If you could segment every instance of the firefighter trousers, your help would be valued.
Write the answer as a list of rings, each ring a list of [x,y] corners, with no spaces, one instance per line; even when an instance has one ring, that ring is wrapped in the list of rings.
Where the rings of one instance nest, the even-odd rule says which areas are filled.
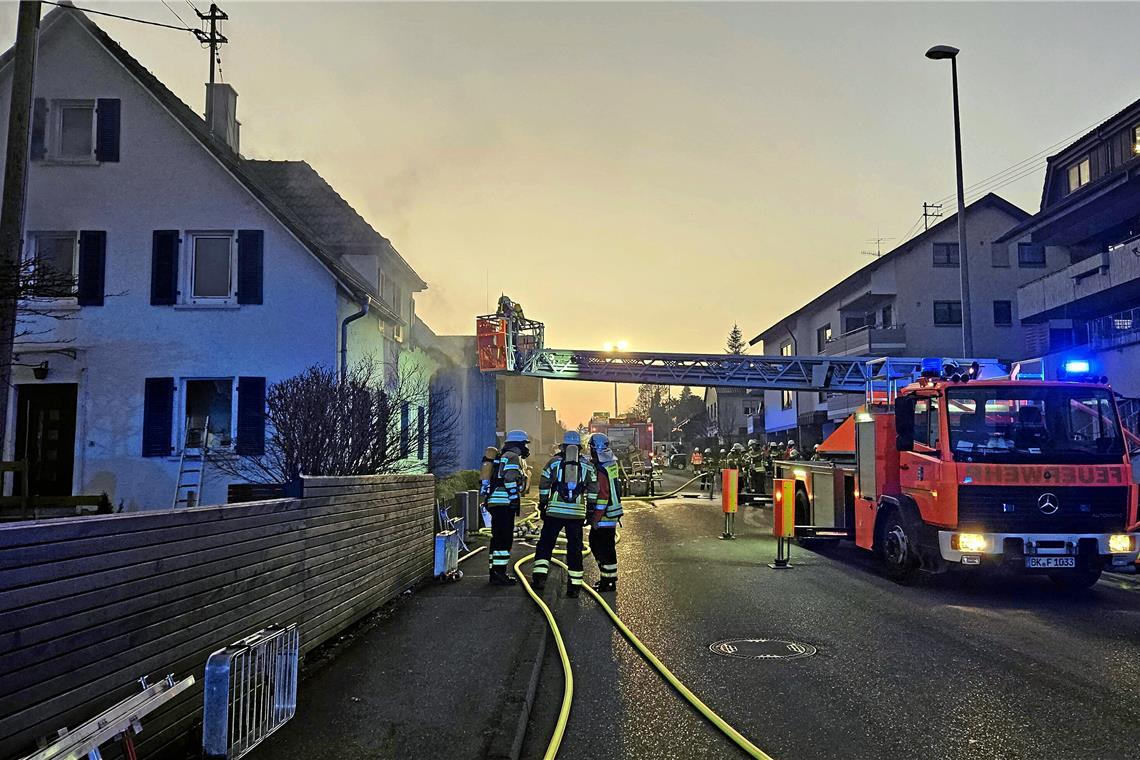
[[[592,527],[589,536],[589,542],[590,548],[598,563],[601,580],[617,580],[616,527]]]
[[[489,550],[490,571],[500,570],[504,572],[508,570],[513,539],[516,511],[509,505],[495,505],[487,507],[491,517],[491,538]]]
[[[549,571],[550,562],[559,534],[564,530],[566,537],[566,563],[569,569],[568,573],[569,585],[581,586],[583,577],[583,520],[579,518],[562,518],[547,516],[543,519],[542,527],[536,550],[533,571],[535,575],[545,576]]]

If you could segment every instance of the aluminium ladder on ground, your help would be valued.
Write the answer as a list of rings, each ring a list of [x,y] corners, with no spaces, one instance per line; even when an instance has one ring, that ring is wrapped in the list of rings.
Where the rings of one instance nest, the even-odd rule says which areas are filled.
[[[202,428],[193,428],[188,420],[180,461],[175,493],[172,508],[197,506],[200,497],[208,450],[209,420],[207,415]]]

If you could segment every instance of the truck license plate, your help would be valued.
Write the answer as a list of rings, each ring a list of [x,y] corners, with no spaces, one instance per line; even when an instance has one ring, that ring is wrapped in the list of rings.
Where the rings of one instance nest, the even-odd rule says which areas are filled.
[[[1026,567],[1030,569],[1052,569],[1069,568],[1071,569],[1076,567],[1076,558],[1072,556],[1034,556],[1030,557],[1026,557]]]

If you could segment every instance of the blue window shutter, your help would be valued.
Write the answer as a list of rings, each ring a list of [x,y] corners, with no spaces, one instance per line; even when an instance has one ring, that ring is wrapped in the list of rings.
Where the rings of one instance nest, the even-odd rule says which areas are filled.
[[[410,453],[410,405],[408,401],[403,401],[401,407],[400,446],[400,458],[407,458]]]
[[[151,305],[172,305],[176,303],[177,297],[179,234],[178,230],[157,230],[153,232],[152,245],[151,290]]]
[[[235,451],[238,455],[257,456],[264,454],[265,448],[266,377],[239,377],[238,384],[237,430],[235,445]]]
[[[102,162],[118,162],[120,158],[120,117],[121,101],[117,99],[98,99],[96,106],[96,143],[95,150],[96,160]]]
[[[80,231],[79,236],[79,253],[77,299],[79,306],[103,306],[104,302],[106,255],[106,231]]]
[[[172,377],[145,378],[142,454],[145,457],[156,457],[169,456],[172,452],[174,381]]]
[[[35,98],[33,102],[30,142],[30,159],[34,161],[44,159],[46,155],[46,136],[47,104],[45,98]]]
[[[263,304],[263,258],[264,236],[262,230],[240,230],[237,237],[238,253],[238,277],[237,300],[238,304]]]

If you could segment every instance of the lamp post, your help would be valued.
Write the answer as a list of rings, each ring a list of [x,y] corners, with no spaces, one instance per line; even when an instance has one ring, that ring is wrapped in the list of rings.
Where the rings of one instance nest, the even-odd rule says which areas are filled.
[[[963,358],[973,357],[972,322],[970,299],[967,246],[965,227],[965,211],[958,87],[956,59],[960,49],[945,45],[937,45],[926,51],[926,57],[933,60],[950,60],[951,64],[956,165],[957,203],[961,293],[961,310]]]
[[[619,352],[625,352],[628,348],[628,342],[624,340],[620,340],[615,342],[607,342],[603,344],[603,350],[608,353]],[[619,417],[618,400],[618,384],[615,380],[614,387],[614,417]]]

